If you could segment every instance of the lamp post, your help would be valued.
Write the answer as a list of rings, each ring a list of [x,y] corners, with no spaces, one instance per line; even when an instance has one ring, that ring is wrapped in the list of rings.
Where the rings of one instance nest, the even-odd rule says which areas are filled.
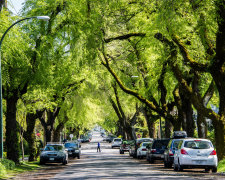
[[[47,16],[33,16],[35,17],[30,17],[24,18],[19,20],[14,23],[6,30],[1,38],[0,43],[0,159],[3,159],[3,116],[2,99],[2,81],[1,64],[1,49],[2,43],[4,39],[5,36],[12,27],[22,21],[32,19],[36,19],[48,21],[50,18]]]

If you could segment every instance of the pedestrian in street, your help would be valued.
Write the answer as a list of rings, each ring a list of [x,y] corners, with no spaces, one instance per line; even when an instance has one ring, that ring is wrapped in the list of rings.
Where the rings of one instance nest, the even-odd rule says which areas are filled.
[[[97,152],[101,152],[100,146],[100,142],[98,142],[97,147]]]

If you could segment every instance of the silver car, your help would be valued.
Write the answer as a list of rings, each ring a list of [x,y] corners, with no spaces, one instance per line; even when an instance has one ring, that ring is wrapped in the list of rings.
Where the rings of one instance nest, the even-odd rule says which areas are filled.
[[[51,144],[47,144],[43,150],[40,155],[40,164],[51,163],[63,163],[61,164],[66,165],[68,162],[68,152],[65,148],[63,144],[49,143]]]
[[[116,147],[120,147],[120,146],[122,143],[122,139],[120,138],[114,138],[112,144],[112,148]]]
[[[214,172],[218,172],[217,171],[218,160],[216,152],[210,140],[204,139],[182,139],[179,144],[177,149],[179,150],[175,151],[174,158],[174,170],[177,171],[181,171],[186,168],[204,168],[207,173],[211,168],[213,173]]]

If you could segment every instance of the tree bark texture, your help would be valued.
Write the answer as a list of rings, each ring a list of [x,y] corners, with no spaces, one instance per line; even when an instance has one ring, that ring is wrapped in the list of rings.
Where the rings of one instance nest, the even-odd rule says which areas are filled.
[[[16,119],[16,107],[18,99],[18,97],[15,92],[10,98],[9,96],[6,100],[7,104],[6,110],[7,108],[6,115],[6,143],[7,155],[7,159],[13,160],[15,163],[19,163],[19,154],[20,150],[19,143],[19,128]]]
[[[34,129],[35,131],[36,118],[37,118],[36,114],[32,113],[28,113],[26,116],[27,127],[26,136],[26,141],[28,142],[29,152],[29,156],[28,160],[29,162],[34,161],[35,161],[36,152],[37,150],[35,142],[36,138],[35,132]]]

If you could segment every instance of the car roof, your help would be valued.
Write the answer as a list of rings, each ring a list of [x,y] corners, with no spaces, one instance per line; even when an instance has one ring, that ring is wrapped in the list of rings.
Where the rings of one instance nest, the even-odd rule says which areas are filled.
[[[211,142],[209,139],[199,138],[183,138],[185,139],[181,139],[185,141],[196,140],[208,141]]]

